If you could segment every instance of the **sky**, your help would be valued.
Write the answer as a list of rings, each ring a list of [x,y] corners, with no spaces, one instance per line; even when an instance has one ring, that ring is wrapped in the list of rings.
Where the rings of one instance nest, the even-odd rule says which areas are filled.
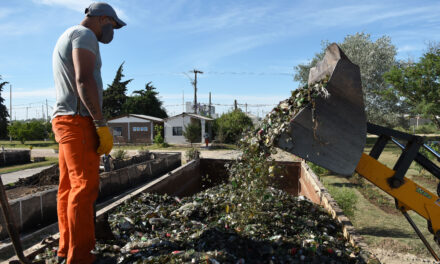
[[[156,87],[169,115],[176,115],[184,110],[181,102],[192,101],[194,92],[191,81],[194,75],[191,71],[197,69],[205,73],[198,75],[198,102],[207,103],[210,93],[217,113],[231,111],[235,99],[242,108],[261,117],[280,101],[288,97],[299,84],[293,80],[294,66],[307,62],[322,50],[321,41],[342,42],[346,36],[362,32],[370,34],[373,41],[385,35],[390,37],[397,50],[397,59],[408,59],[417,60],[426,50],[428,43],[440,41],[440,2],[436,0],[410,1],[388,1],[310,0],[306,1],[286,0],[261,1],[257,0],[163,0],[159,1],[141,0],[109,0],[119,16],[128,25],[116,31],[111,44],[100,44],[103,65],[101,70],[104,88],[113,81],[117,68],[124,62],[124,79],[134,79],[129,85],[127,95],[136,90],[144,89],[146,83],[151,82]],[[0,5],[0,74],[3,80],[9,82],[12,87],[12,119],[41,118],[46,110],[47,99],[49,115],[56,100],[52,71],[52,52],[58,37],[68,28],[81,22],[84,17],[84,9],[92,2],[85,0],[1,0]],[[1,94],[8,108],[10,104],[10,87],[8,84]]]

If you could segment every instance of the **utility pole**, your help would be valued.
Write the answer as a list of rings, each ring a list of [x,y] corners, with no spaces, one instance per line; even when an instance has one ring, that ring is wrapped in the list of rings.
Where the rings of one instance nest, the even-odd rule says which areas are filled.
[[[10,122],[12,125],[12,86],[10,83]],[[10,141],[12,141],[12,137],[10,134]]]
[[[26,122],[28,119],[28,108],[30,107],[26,106]]]
[[[48,102],[46,98],[46,122],[49,121],[48,106]]]
[[[195,69],[191,72],[193,72],[195,77],[194,78],[194,83],[193,81],[194,89],[194,113],[197,114],[197,74],[200,73],[198,74],[203,74],[203,72]]]
[[[237,101],[235,98],[234,103],[234,110],[237,110]]]
[[[208,112],[209,110],[208,115],[210,118],[211,116],[211,108],[212,110],[211,105],[211,92],[209,92],[209,105],[208,110],[209,108]]]
[[[211,104],[212,106],[211,97],[211,92],[209,92],[209,103],[208,112],[209,110],[208,115],[210,117],[212,117],[211,108],[212,110]],[[210,138],[212,138],[212,123],[210,120],[208,123],[208,133]]]

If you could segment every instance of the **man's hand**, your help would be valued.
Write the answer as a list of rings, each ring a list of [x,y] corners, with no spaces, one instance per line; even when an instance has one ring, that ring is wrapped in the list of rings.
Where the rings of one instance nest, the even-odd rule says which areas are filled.
[[[100,156],[104,154],[108,155],[110,152],[113,146],[113,138],[112,134],[111,134],[108,126],[100,126],[102,127],[97,127],[96,129],[99,139],[99,146],[97,150],[97,152]]]

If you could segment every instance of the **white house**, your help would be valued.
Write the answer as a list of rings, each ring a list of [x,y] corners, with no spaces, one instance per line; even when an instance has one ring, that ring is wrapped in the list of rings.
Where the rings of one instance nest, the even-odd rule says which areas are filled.
[[[164,139],[166,143],[173,144],[184,144],[188,143],[183,134],[186,126],[195,120],[200,120],[201,128],[201,144],[204,140],[205,129],[207,122],[214,120],[208,117],[203,116],[192,113],[183,113],[172,117],[164,118],[164,135],[165,135]]]

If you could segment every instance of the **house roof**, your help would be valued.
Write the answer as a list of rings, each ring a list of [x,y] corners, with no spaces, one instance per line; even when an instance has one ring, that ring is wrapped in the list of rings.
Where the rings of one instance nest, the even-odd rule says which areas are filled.
[[[199,119],[201,119],[209,121],[215,120],[214,119],[204,116],[192,113],[188,113],[184,112],[175,116],[169,117],[164,119],[165,122],[166,120],[176,118],[180,116],[189,116]]]
[[[127,114],[129,115],[124,115],[113,118],[108,120],[108,121],[112,121],[114,122],[119,119],[123,119],[133,117],[142,119],[147,120],[159,122],[164,122],[164,119],[159,118],[151,116],[146,115],[134,114]]]
[[[164,119],[151,116],[146,115],[134,114],[129,114],[132,116],[138,117],[140,118],[147,119],[160,122],[164,122]]]

